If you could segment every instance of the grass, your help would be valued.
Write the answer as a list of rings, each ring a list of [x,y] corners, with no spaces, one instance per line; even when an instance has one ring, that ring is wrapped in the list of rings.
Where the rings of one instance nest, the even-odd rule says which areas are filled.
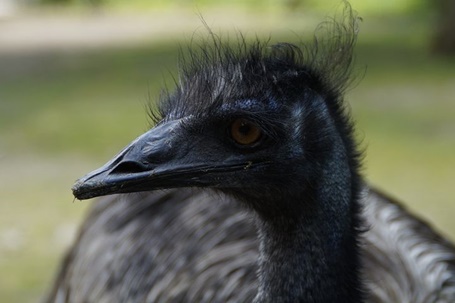
[[[169,71],[175,72],[177,54],[177,43],[154,42],[125,48],[91,50],[86,52],[4,54],[0,56],[0,197],[0,302],[35,302],[49,285],[64,251],[70,244],[90,202],[73,201],[70,188],[75,179],[100,165],[148,127],[144,106],[150,95],[154,99],[163,83],[169,82]],[[455,160],[455,102],[455,60],[432,58],[426,51],[428,22],[411,18],[374,19],[364,22],[357,49],[357,64],[360,76],[366,70],[362,80],[346,94],[358,127],[358,136],[362,146],[366,148],[365,175],[369,181],[402,200],[455,240],[455,224],[452,219],[455,208],[455,194],[453,187]],[[295,40],[294,36],[288,32],[272,33],[276,40]],[[299,23],[294,17],[283,16],[283,26]],[[265,32],[273,30],[264,23]]]

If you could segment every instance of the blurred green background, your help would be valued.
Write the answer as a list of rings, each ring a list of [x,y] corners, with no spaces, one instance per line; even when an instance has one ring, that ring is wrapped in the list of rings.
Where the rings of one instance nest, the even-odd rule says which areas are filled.
[[[272,41],[298,42],[300,36],[310,40],[315,26],[327,16],[332,15],[340,5],[339,1],[326,1],[323,6],[315,0],[249,1],[192,1],[48,0],[17,3],[13,1],[0,0],[0,302],[37,302],[49,286],[64,252],[72,242],[90,201],[74,201],[70,189],[75,179],[102,164],[149,126],[145,109],[148,100],[156,100],[164,84],[172,85],[171,76],[176,74],[178,47],[189,41],[193,35],[205,35],[200,16],[218,33],[242,31],[249,37],[272,37]],[[450,238],[455,240],[455,59],[451,55],[439,56],[437,40],[441,12],[434,2],[422,0],[357,1],[350,2],[363,18],[357,49],[356,63],[359,80],[347,94],[357,126],[357,135],[366,152],[364,173],[368,181],[396,197]]]

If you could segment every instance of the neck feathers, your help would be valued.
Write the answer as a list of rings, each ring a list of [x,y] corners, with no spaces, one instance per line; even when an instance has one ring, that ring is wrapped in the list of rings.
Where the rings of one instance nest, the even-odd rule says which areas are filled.
[[[352,205],[348,203],[346,208],[341,210],[334,207],[324,207],[312,209],[297,220],[280,217],[270,220],[257,219],[260,239],[260,250],[259,271],[260,287],[255,302],[348,302],[353,303],[362,302],[362,287],[359,277],[359,271],[360,265],[357,239],[359,232],[357,215],[358,209],[357,202]],[[331,201],[325,200],[322,205]]]
[[[255,302],[347,302],[354,303],[363,302],[363,287],[360,281],[360,261],[358,241],[361,223],[359,218],[360,208],[358,198],[360,187],[360,179],[357,173],[357,168],[351,161],[356,161],[340,136],[334,136],[331,141],[333,145],[331,151],[321,163],[320,170],[310,186],[305,186],[300,193],[283,197],[283,201],[274,201],[274,205],[303,205],[299,208],[294,208],[295,213],[291,218],[288,214],[264,217],[259,215],[257,219],[260,238],[260,288]]]

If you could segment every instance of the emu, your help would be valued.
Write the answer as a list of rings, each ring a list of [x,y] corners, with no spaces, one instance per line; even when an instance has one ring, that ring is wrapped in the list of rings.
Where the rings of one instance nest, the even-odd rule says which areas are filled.
[[[47,302],[390,302],[455,302],[455,247],[391,199],[375,190],[363,181],[359,172],[360,154],[353,137],[353,126],[342,97],[350,79],[353,51],[357,36],[357,18],[348,7],[340,21],[326,22],[318,30],[314,44],[300,46],[284,43],[273,45],[257,41],[249,45],[242,37],[234,48],[212,33],[200,52],[195,51],[182,60],[179,81],[175,90],[162,96],[158,112],[152,113],[157,125],[135,140],[104,166],[78,180],[72,189],[75,197],[82,200],[111,194],[96,203],[82,227],[76,242],[66,256]]]

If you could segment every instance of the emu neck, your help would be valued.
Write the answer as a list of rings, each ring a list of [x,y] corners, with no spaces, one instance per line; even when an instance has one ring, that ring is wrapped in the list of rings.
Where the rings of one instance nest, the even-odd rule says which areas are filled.
[[[316,302],[348,302],[353,303],[362,302],[361,287],[359,276],[359,257],[357,244],[358,222],[357,218],[358,206],[351,193],[350,177],[335,180],[341,175],[327,171],[324,182],[314,191],[312,201],[305,201],[305,195],[298,197],[286,197],[287,201],[275,201],[275,203],[284,203],[298,205],[305,205],[290,218],[289,215],[279,215],[272,217],[265,217],[258,215],[257,220],[260,240],[259,281],[259,290],[254,302],[303,302],[307,303]]]

